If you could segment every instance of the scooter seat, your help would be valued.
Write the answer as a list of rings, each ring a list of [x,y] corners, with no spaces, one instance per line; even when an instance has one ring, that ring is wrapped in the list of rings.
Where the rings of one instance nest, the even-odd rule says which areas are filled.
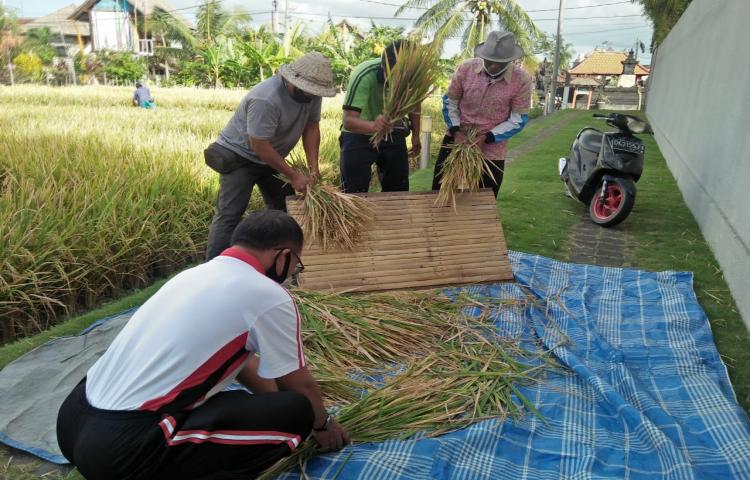
[[[591,128],[582,130],[578,138],[579,144],[582,148],[588,151],[598,154],[601,148],[603,136],[602,132],[598,130]]]

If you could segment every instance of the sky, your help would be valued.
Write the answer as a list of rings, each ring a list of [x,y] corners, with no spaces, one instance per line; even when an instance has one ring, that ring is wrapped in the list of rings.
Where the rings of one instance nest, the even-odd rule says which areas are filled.
[[[566,42],[573,44],[576,55],[584,54],[607,42],[614,50],[628,50],[634,47],[638,39],[646,45],[646,53],[639,52],[639,62],[649,65],[651,55],[648,49],[651,40],[652,28],[650,21],[642,13],[641,7],[628,0],[515,0],[523,7],[542,30],[554,36],[557,24],[557,11],[560,1],[564,2],[562,35]],[[279,23],[283,25],[283,16],[288,2],[289,22],[304,21],[310,34],[319,31],[329,15],[337,22],[344,19],[365,29],[369,27],[371,17],[376,23],[405,27],[408,31],[413,25],[415,20],[424,10],[408,10],[399,17],[394,17],[394,13],[403,0],[317,0],[311,1],[289,0],[278,0]],[[35,17],[44,15],[72,3],[80,4],[82,0],[4,0],[7,7],[15,8],[21,17]],[[255,24],[271,23],[272,0],[220,0],[228,9],[238,5],[251,13]],[[201,0],[170,0],[174,7],[191,20]],[[457,53],[460,47],[458,38],[447,43],[445,54],[450,55]]]

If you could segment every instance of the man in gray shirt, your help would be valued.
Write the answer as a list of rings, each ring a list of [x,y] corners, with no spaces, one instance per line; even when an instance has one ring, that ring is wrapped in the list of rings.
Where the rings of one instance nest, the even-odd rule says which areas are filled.
[[[288,165],[284,158],[288,155],[301,137],[308,164],[313,175],[317,177],[320,139],[321,96],[334,97],[333,76],[329,60],[319,53],[314,52],[305,55],[288,65],[283,65],[275,76],[255,86],[244,98],[233,116],[216,141],[204,151],[206,164],[220,173],[220,187],[215,212],[209,232],[206,260],[210,260],[229,247],[231,236],[247,207],[253,188],[257,184],[268,209],[285,210],[285,198],[296,191],[304,192],[311,179],[299,174]],[[279,172],[291,180],[289,185],[278,178]]]

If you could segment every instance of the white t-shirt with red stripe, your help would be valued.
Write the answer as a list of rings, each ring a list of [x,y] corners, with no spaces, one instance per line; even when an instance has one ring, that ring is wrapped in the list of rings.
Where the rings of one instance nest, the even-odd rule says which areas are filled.
[[[194,408],[233,382],[251,354],[258,353],[260,357],[259,376],[266,378],[278,378],[304,367],[305,361],[302,348],[300,318],[293,300],[288,291],[264,275],[260,261],[234,246],[209,262],[182,272],[170,280],[135,313],[105,353],[88,371],[86,388],[87,400],[95,407],[108,410],[138,410],[173,413]]]

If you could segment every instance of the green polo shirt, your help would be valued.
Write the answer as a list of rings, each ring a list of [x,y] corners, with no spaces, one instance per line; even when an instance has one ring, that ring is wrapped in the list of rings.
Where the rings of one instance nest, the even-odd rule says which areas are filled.
[[[379,115],[383,113],[384,106],[383,101],[383,89],[384,85],[378,81],[377,74],[381,64],[381,58],[376,58],[362,63],[355,68],[349,80],[346,94],[343,105],[343,110],[350,110],[359,112],[361,119],[369,121],[374,120]],[[342,126],[342,131],[346,131]]]

